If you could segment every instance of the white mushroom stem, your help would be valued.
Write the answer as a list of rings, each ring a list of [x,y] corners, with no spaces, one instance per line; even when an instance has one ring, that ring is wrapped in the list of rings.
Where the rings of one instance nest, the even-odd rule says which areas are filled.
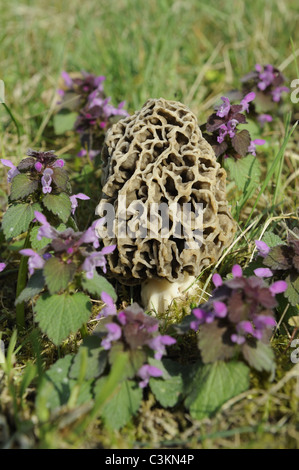
[[[180,298],[194,290],[196,277],[185,273],[185,277],[182,281],[170,282],[165,279],[150,279],[145,281],[141,286],[141,301],[145,310],[153,310],[157,313],[162,313],[166,311],[174,299]],[[189,290],[185,293],[183,292],[187,289]]]

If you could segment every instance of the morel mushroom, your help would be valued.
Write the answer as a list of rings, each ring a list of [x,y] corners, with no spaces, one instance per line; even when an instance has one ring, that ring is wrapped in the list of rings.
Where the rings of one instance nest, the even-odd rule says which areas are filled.
[[[119,121],[108,131],[102,153],[102,198],[96,210],[101,217],[106,215],[108,226],[99,230],[105,245],[117,244],[117,248],[108,258],[108,273],[126,285],[141,285],[141,296],[144,307],[164,311],[172,299],[176,297],[194,281],[203,268],[217,261],[226,246],[230,245],[235,232],[235,223],[229,211],[225,192],[226,172],[220,166],[211,147],[202,135],[195,116],[183,103],[161,99],[149,99],[140,111]]]

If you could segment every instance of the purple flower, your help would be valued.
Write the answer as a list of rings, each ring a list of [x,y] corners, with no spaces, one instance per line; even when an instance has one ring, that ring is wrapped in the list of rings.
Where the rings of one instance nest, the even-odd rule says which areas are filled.
[[[73,81],[69,74],[65,71],[64,70],[61,74],[61,76],[63,79],[65,83],[65,84],[68,88],[72,88],[73,84]]]
[[[161,370],[154,366],[148,365],[150,364],[144,364],[139,370],[137,374],[142,380],[139,384],[139,388],[144,388],[148,385],[150,377],[160,377],[164,374]]]
[[[121,338],[122,332],[121,327],[115,323],[109,323],[105,325],[105,326],[108,331],[108,334],[105,339],[102,340],[101,344],[103,348],[107,350],[111,348],[111,343],[112,341],[116,341]]]
[[[227,314],[227,307],[225,303],[224,302],[216,301],[214,302],[213,303],[214,310],[215,312],[215,316],[220,318],[224,318]]]
[[[62,168],[65,164],[65,163],[63,159],[57,159],[53,165],[54,168],[59,167],[57,168]]]
[[[237,278],[242,277],[242,268],[238,265],[237,264],[233,266],[232,270],[232,274],[234,278]]]
[[[265,257],[267,256],[270,250],[270,247],[263,241],[259,240],[255,240],[255,243],[258,250],[260,256]]]
[[[59,232],[50,225],[45,216],[41,213],[37,211],[34,212],[34,213],[36,220],[42,224],[42,225],[39,229],[37,235],[37,240],[39,240],[39,241],[44,237],[52,239],[59,235]]]
[[[236,134],[235,130],[238,123],[239,122],[235,119],[231,119],[233,120],[228,121],[227,126],[227,130],[230,138],[232,139],[235,135]]]
[[[275,78],[274,67],[271,65],[267,65],[265,66],[263,72],[261,66],[257,63],[256,68],[256,69],[259,73],[259,81],[257,85],[259,89],[263,91],[270,85],[271,85]]]
[[[249,102],[253,101],[254,100],[256,95],[255,94],[254,92],[250,92],[242,99],[241,103],[240,103],[242,107],[242,111],[250,112],[249,111]]]
[[[271,95],[272,93],[272,98],[274,102],[278,102],[280,101],[282,92],[288,92],[289,90],[289,88],[285,86],[279,86],[272,90]]]
[[[171,345],[176,343],[175,339],[167,335],[159,335],[148,341],[148,346],[155,351],[155,358],[159,360],[160,360],[165,353],[165,346],[167,345]]]
[[[97,319],[111,315],[115,315],[117,314],[117,310],[113,300],[106,292],[102,292],[101,297],[102,300],[106,305],[101,311],[97,317],[96,316]]]
[[[73,216],[75,212],[75,211],[78,206],[78,204],[77,199],[84,200],[88,200],[91,198],[86,195],[82,193],[78,193],[78,194],[70,196],[71,205],[71,209]]]
[[[0,263],[0,272],[2,272],[6,267],[6,263]]]
[[[253,318],[253,322],[256,328],[260,330],[262,330],[265,328],[271,328],[275,326],[276,326],[276,322],[274,318],[270,316],[264,315],[257,315]]]
[[[254,274],[258,277],[262,277],[262,278],[266,277],[270,277],[274,275],[273,274],[272,271],[268,268],[258,268],[254,270]]]
[[[19,171],[13,163],[9,160],[5,159],[1,159],[1,163],[6,166],[10,168],[10,169],[7,174],[7,182],[10,183],[11,183],[13,178],[18,174],[20,173]]]
[[[273,283],[269,288],[270,291],[273,296],[275,296],[275,295],[283,292],[288,288],[288,284],[284,281],[280,280]]]
[[[41,162],[36,162],[34,166],[36,170],[36,171],[40,172],[43,166]]]
[[[212,278],[212,280],[216,288],[221,286],[223,283],[221,276],[217,273],[215,273]]]
[[[52,190],[51,184],[52,180],[51,175],[53,174],[53,170],[50,168],[46,168],[43,173],[43,175],[41,179],[41,184],[42,182],[43,189],[42,189],[44,194],[50,193]]]
[[[33,274],[35,269],[42,269],[45,263],[45,260],[37,253],[31,249],[23,249],[18,252],[22,255],[30,257],[29,258],[28,262],[28,266],[29,274],[31,275]]]
[[[116,247],[116,245],[109,245],[111,246],[104,247],[101,251],[95,252],[92,253],[85,258],[85,260],[82,265],[82,269],[86,272],[86,276],[88,279],[92,279],[95,271],[96,267],[101,267],[104,273],[106,273],[106,267],[107,261],[105,257],[105,255],[110,253],[113,252]]]
[[[227,98],[223,96],[221,99],[223,102],[223,104],[219,106],[218,110],[217,111],[216,115],[222,118],[228,115],[230,111],[231,106],[230,104],[230,100]]]
[[[232,334],[231,336],[231,340],[232,342],[240,345],[245,343],[246,340],[244,336],[235,334]]]
[[[105,217],[102,218],[97,220],[93,222],[93,223],[82,235],[79,241],[80,244],[85,243],[93,243],[94,248],[98,249],[99,245],[99,238],[97,234],[96,229],[97,228],[105,222]]]
[[[261,139],[256,139],[252,141],[251,142],[248,148],[248,153],[250,153],[254,156],[256,156],[256,145],[263,145],[265,144],[265,140]]]
[[[219,144],[223,142],[228,132],[228,129],[226,125],[224,124],[222,124],[219,128],[219,135],[217,137],[217,141]]]
[[[273,120],[272,116],[268,114],[260,114],[257,119],[258,119],[258,120],[262,126],[267,122],[272,122]]]

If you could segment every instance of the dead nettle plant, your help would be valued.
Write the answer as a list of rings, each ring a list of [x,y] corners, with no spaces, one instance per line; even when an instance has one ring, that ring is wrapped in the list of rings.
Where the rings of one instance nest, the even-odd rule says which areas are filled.
[[[19,329],[23,329],[25,325],[24,303],[39,295],[34,305],[35,318],[43,332],[58,346],[71,332],[76,332],[91,316],[91,302],[87,293],[99,296],[104,289],[115,296],[114,290],[105,278],[97,273],[96,267],[100,267],[105,272],[106,261],[105,255],[113,251],[114,246],[99,249],[100,241],[95,231],[95,226],[99,223],[103,223],[105,219],[98,219],[84,232],[79,231],[73,218],[79,200],[86,200],[90,198],[82,193],[72,195],[68,174],[63,160],[57,157],[53,151],[42,152],[29,149],[26,157],[16,167],[10,160],[2,159],[1,163],[9,168],[7,179],[10,184],[9,205],[3,217],[2,226],[5,237],[8,242],[21,235],[26,234],[24,245],[20,251],[21,255],[16,294],[16,322]]]
[[[82,147],[78,154],[79,158],[88,155],[91,160],[100,155],[105,135],[108,129],[114,122],[122,117],[128,116],[127,112],[124,108],[125,102],[123,101],[116,107],[111,104],[111,97],[107,96],[104,90],[104,82],[106,77],[101,75],[99,76],[85,72],[70,74],[63,70],[61,77],[61,86],[58,90],[59,99],[57,103],[58,107],[58,111],[54,118],[54,129],[57,134],[62,134],[69,130],[74,130],[80,136],[80,142]]]

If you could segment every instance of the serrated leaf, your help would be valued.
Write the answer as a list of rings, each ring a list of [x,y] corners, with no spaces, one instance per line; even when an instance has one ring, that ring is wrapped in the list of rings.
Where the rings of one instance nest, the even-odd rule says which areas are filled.
[[[260,181],[260,170],[259,161],[253,155],[249,155],[244,158],[237,160],[238,161],[228,158],[225,161],[225,167],[229,172],[231,181],[234,181],[237,187],[244,192],[245,191],[248,193],[257,187]]]
[[[69,181],[68,175],[64,168],[57,167],[55,168],[54,166],[53,170],[52,179],[56,186],[62,190],[67,190],[68,181]]]
[[[31,299],[42,291],[45,285],[45,279],[44,279],[42,270],[36,270],[30,278],[25,289],[21,292],[17,299],[16,298],[15,305],[16,305],[22,302],[27,301]]]
[[[122,380],[126,379],[130,379],[134,377],[141,367],[146,361],[147,357],[145,352],[141,349],[132,350],[128,351],[123,351],[123,345],[120,343],[114,343],[111,348],[109,352],[109,363],[112,364],[115,360],[119,354],[126,355],[127,357],[127,361],[126,368],[122,372],[122,376],[119,378]]]
[[[68,285],[72,280],[76,271],[77,267],[73,262],[68,264],[59,259],[54,256],[46,261],[43,270],[44,275],[49,292],[52,294],[58,293],[60,291],[65,290]]]
[[[181,365],[173,361],[168,359],[164,359],[160,361],[153,359],[149,359],[149,364],[155,366],[163,372],[163,376],[160,378],[151,378],[149,382],[150,387],[155,397],[163,407],[171,407],[176,405],[181,397],[184,389],[183,372],[184,366]]]
[[[105,292],[116,301],[117,300],[117,296],[113,287],[103,276],[101,276],[95,271],[92,279],[88,279],[85,274],[85,273],[82,275],[81,284],[84,290],[88,291],[90,294],[96,297],[100,298],[102,292]]]
[[[201,419],[214,413],[227,401],[233,397],[247,390],[249,386],[249,368],[241,362],[233,361],[227,363],[222,361],[219,361],[212,364],[203,365],[199,365],[198,369],[193,380],[192,388],[185,401],[185,405],[189,410],[192,417],[196,419]]]
[[[57,195],[52,194],[48,194],[43,198],[42,202],[45,207],[50,211],[59,217],[62,222],[66,223],[71,213],[71,202],[69,196],[65,193],[61,193]]]
[[[143,393],[141,389],[136,382],[127,380],[122,383],[117,391],[113,395],[109,401],[103,406],[101,415],[104,420],[107,427],[117,430],[121,428],[128,423],[132,416],[136,414],[140,407]],[[96,397],[99,393],[100,394],[107,379],[106,376],[98,380],[94,388],[94,393]]]
[[[244,157],[248,152],[248,148],[250,144],[251,140],[249,132],[247,130],[243,130],[239,132],[235,134],[235,135],[232,139],[232,143],[233,147],[238,154]]]
[[[218,360],[230,359],[234,354],[235,349],[234,348],[230,341],[231,332],[228,330],[227,326],[221,327],[218,322],[213,322],[209,324],[208,323],[201,325],[198,335],[198,347],[200,350],[202,359],[204,363],[214,362]]]
[[[40,211],[41,209],[38,203],[31,204],[27,203],[18,203],[10,206],[5,213],[2,220],[2,226],[5,237],[7,240],[13,237],[15,237],[27,231],[31,222],[34,218],[34,211]]]
[[[285,244],[278,235],[277,235],[272,232],[266,232],[263,237],[262,240],[263,241],[271,248],[276,246],[279,245],[283,245]]]
[[[30,238],[31,246],[34,251],[39,251],[49,244],[51,241],[51,239],[44,237],[43,236],[41,240],[37,240],[37,234],[39,230],[40,226],[36,226],[31,229],[30,234]],[[66,229],[66,225],[62,223],[57,227],[56,226],[56,230],[60,231],[64,231]]]
[[[36,314],[35,319],[39,324],[42,331],[48,335],[48,336],[55,345],[59,345],[62,341],[68,337],[70,333],[76,333],[83,323],[87,322],[91,314],[91,304],[88,297],[81,293],[75,293],[74,295],[66,294],[57,295],[57,294],[51,296],[47,293],[39,297],[34,308]]]
[[[274,270],[288,270],[291,266],[288,260],[288,253],[289,249],[288,247],[284,245],[279,245],[281,246],[276,246],[272,248],[268,254],[264,259],[264,264]]]
[[[27,157],[29,158],[25,158],[18,164],[17,168],[19,171],[26,170],[33,168],[37,160],[36,159],[32,157]]]
[[[66,405],[70,397],[72,389],[76,384],[76,380],[74,380],[69,377],[69,373],[74,356],[70,354],[55,362],[45,373],[45,379],[53,385],[49,394],[47,397],[47,406],[50,410],[54,410],[64,405]],[[91,391],[92,385],[92,381],[84,381],[81,385],[77,400],[76,405],[80,405],[92,401],[92,395]]]
[[[24,198],[32,193],[37,190],[38,186],[38,182],[37,180],[33,180],[28,176],[26,174],[20,173],[13,178],[11,186],[10,200],[13,201]]]
[[[78,378],[80,371],[81,360],[81,356],[83,349],[87,350],[87,368],[86,372],[85,379],[86,380],[97,378],[102,374],[106,366],[107,362],[107,351],[101,347],[101,339],[95,335],[92,335],[85,338],[84,339],[83,343],[80,347],[78,352],[75,357],[70,371],[70,378]]]
[[[74,112],[68,112],[61,111],[54,116],[53,121],[54,128],[55,134],[60,135],[65,133],[65,132],[73,129],[74,125],[78,115],[78,113]]]
[[[286,279],[288,286],[287,290],[284,293],[284,295],[288,300],[292,306],[296,306],[299,302],[299,276],[296,274],[291,274],[293,275],[289,275]]]
[[[242,347],[242,351],[244,359],[248,362],[249,365],[259,371],[264,370],[271,373],[271,376],[273,376],[275,369],[275,359],[273,351],[269,344],[264,344],[263,342],[259,341],[252,342],[252,344],[247,341]]]

